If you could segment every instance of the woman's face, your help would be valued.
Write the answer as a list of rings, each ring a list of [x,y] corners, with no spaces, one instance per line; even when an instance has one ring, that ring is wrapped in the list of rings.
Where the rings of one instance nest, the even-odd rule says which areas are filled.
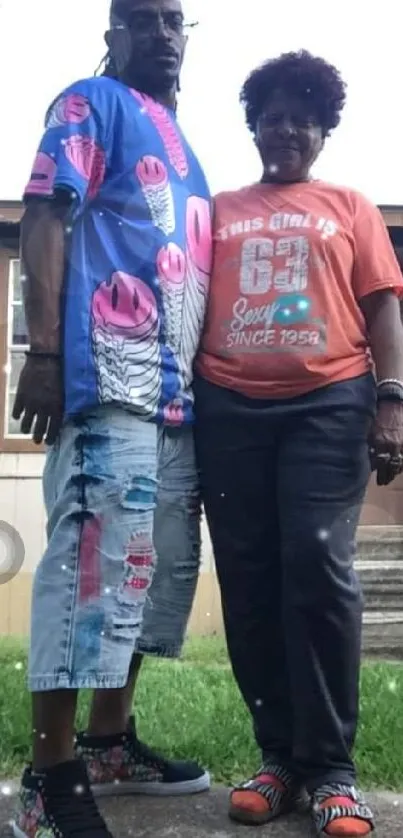
[[[324,140],[321,129],[307,102],[278,89],[267,101],[258,120],[256,134],[256,144],[264,166],[265,180],[289,183],[305,180],[309,175],[310,169],[322,149]]]

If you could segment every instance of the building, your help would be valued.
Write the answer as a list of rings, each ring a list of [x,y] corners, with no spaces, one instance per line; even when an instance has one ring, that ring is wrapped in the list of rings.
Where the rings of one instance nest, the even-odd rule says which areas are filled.
[[[12,420],[11,411],[20,371],[24,362],[27,340],[22,301],[19,260],[19,224],[22,213],[22,204],[15,201],[1,201],[0,207],[0,365],[2,372],[0,383],[0,519],[9,523],[19,532],[25,544],[26,553],[23,568],[13,581],[0,587],[0,635],[27,634],[29,630],[29,602],[33,573],[45,543],[45,518],[40,481],[44,459],[43,449],[37,447],[28,439],[20,435],[18,424]],[[212,554],[207,532],[205,531],[202,572],[190,630],[208,633],[221,630],[221,610]],[[367,533],[369,527],[403,525],[403,475],[389,487],[379,489],[372,479],[368,490],[361,521]],[[403,267],[403,206],[380,206],[399,260]]]

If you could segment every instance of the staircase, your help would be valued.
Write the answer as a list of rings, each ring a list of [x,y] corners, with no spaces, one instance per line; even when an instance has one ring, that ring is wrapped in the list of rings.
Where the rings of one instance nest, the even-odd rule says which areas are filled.
[[[364,654],[368,657],[376,657],[393,659],[403,661],[403,526],[362,526],[358,530],[356,568],[360,578],[363,590],[365,607],[364,616],[363,647]]]

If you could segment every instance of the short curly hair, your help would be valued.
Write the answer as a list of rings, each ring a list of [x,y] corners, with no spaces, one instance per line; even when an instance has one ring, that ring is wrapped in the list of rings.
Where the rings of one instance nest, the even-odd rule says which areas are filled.
[[[327,137],[339,123],[346,98],[346,85],[337,69],[322,58],[314,56],[306,50],[285,53],[274,59],[269,60],[252,72],[244,83],[240,96],[240,101],[245,110],[247,124],[252,133],[256,133],[257,122],[265,104],[275,90],[280,89],[303,99],[309,103],[312,112],[321,127],[323,137]]]

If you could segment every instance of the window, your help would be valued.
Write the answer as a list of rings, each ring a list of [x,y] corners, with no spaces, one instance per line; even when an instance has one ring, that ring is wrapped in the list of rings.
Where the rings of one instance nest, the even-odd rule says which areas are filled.
[[[23,303],[20,261],[12,252],[4,250],[0,255],[0,278],[3,286],[0,290],[0,307],[4,317],[1,338],[2,351],[1,356],[1,365],[2,369],[0,397],[0,451],[15,453],[22,452],[41,452],[42,448],[34,445],[30,437],[22,434],[20,430],[20,422],[12,419],[12,411],[20,373],[25,361],[25,353],[28,348],[28,340]]]
[[[8,328],[7,359],[5,368],[6,380],[4,434],[5,439],[16,436],[25,439],[20,433],[19,423],[12,418],[12,410],[20,373],[25,360],[25,351],[29,349],[22,296],[22,286],[19,259],[11,259],[10,264],[8,291]]]

